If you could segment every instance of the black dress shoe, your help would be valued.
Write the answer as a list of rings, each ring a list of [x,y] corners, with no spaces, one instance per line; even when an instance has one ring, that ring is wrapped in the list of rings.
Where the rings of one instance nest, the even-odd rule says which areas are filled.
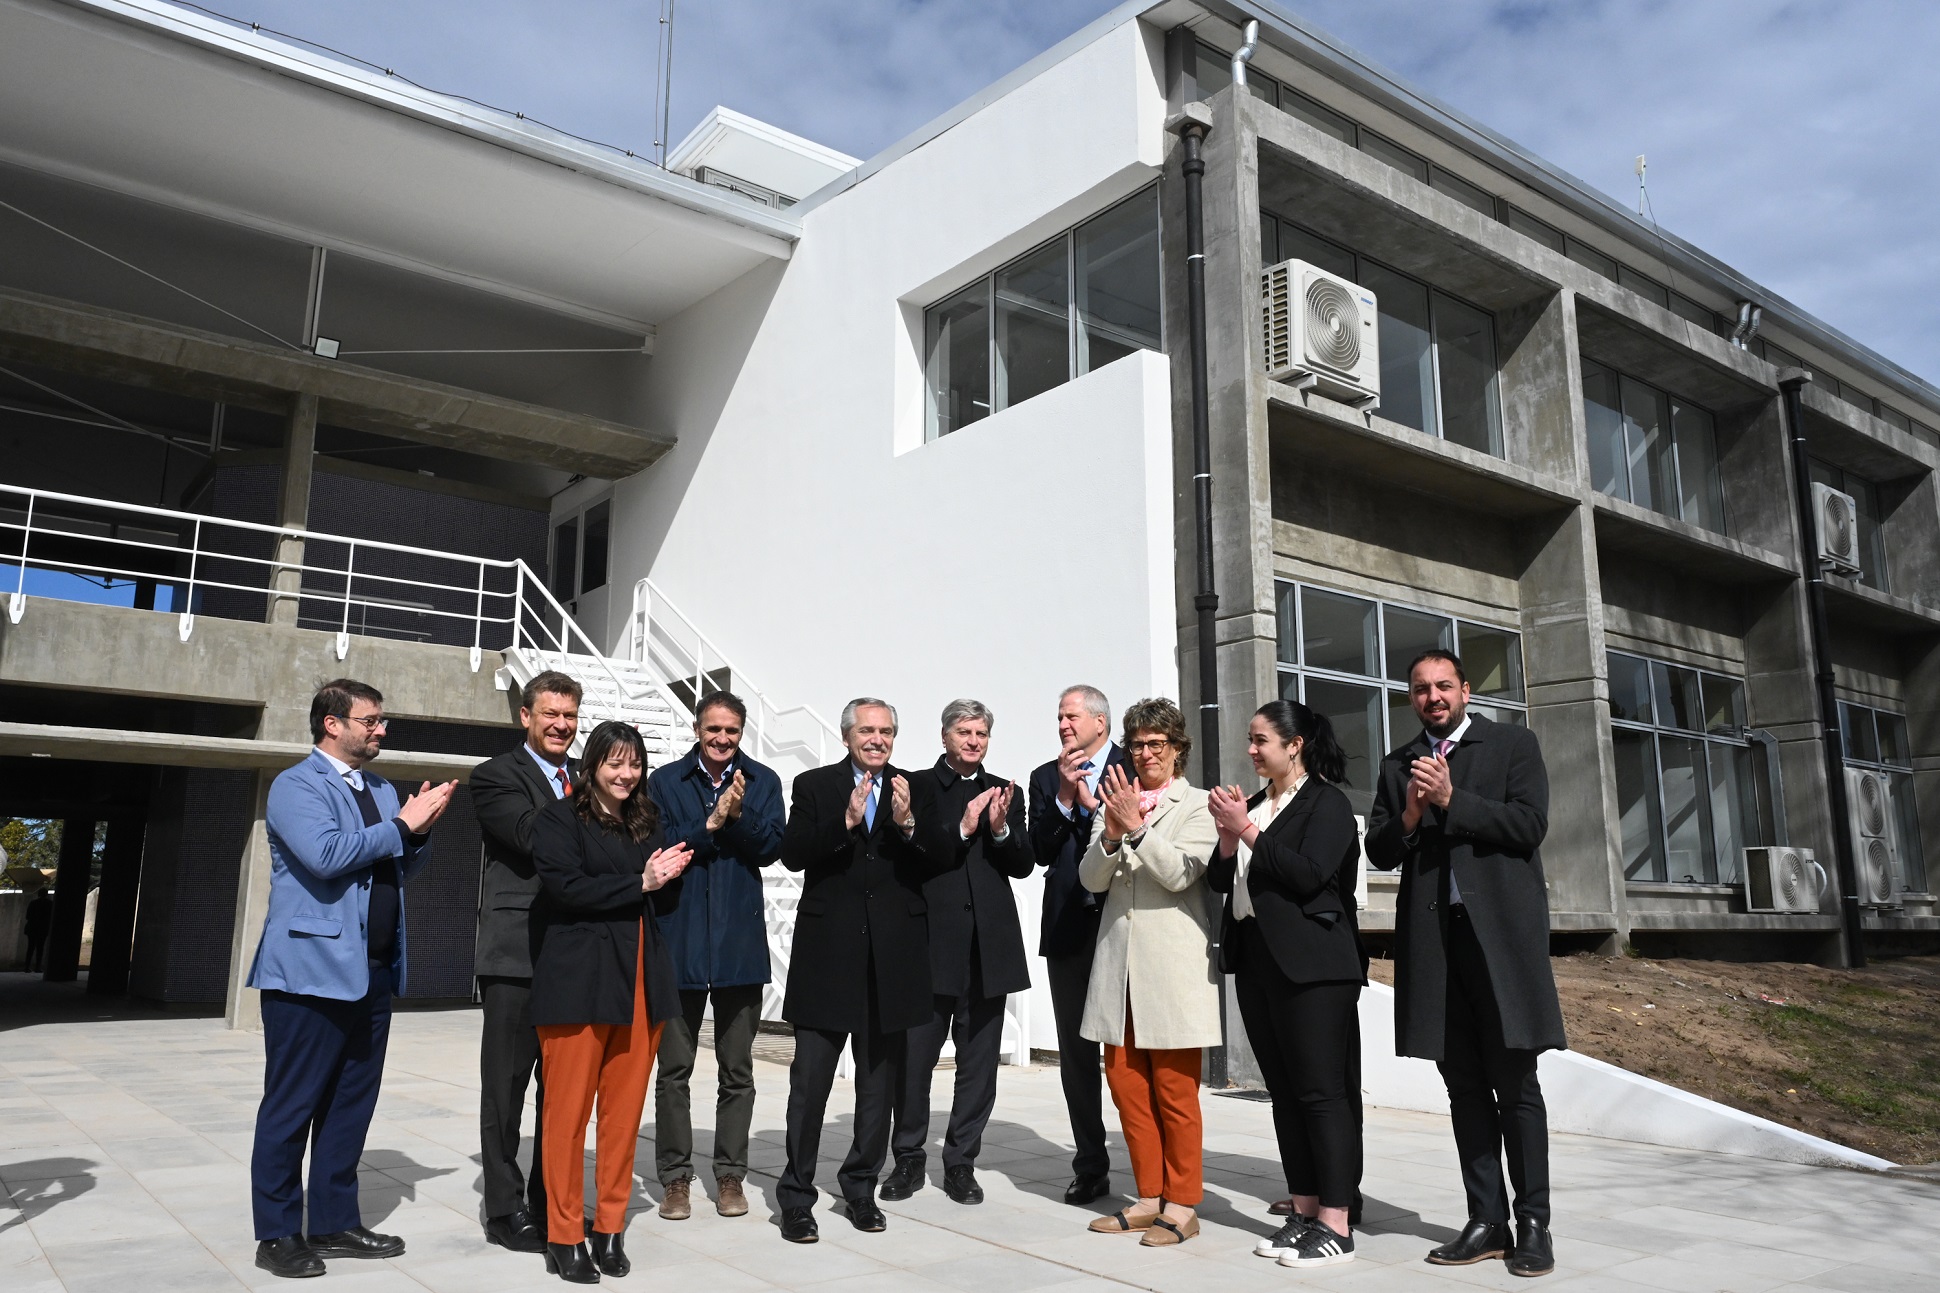
[[[965,1165],[946,1169],[944,1179],[944,1189],[949,1198],[960,1204],[979,1204],[984,1201],[984,1192],[976,1180],[972,1166]]]
[[[586,1241],[575,1244],[561,1244],[548,1241],[545,1250],[545,1268],[548,1274],[557,1274],[563,1281],[578,1284],[596,1284],[600,1282],[600,1272],[595,1266]]]
[[[526,1209],[519,1209],[503,1216],[489,1218],[485,1224],[485,1236],[488,1242],[515,1252],[536,1253],[545,1251],[545,1236]]]
[[[302,1236],[294,1235],[272,1240],[261,1241],[258,1246],[254,1265],[282,1278],[306,1278],[324,1275],[326,1269],[323,1261],[308,1245]]]
[[[855,1229],[868,1233],[877,1233],[886,1230],[886,1216],[873,1199],[863,1198],[854,1198],[847,1201],[849,1219]]]
[[[1110,1184],[1108,1175],[1100,1174],[1095,1176],[1080,1175],[1075,1177],[1064,1193],[1063,1200],[1066,1204],[1077,1205],[1084,1205],[1110,1194]]]
[[[892,1201],[906,1200],[927,1184],[925,1159],[913,1157],[898,1159],[893,1169],[879,1189],[881,1199]]]
[[[375,1233],[364,1227],[359,1226],[343,1231],[320,1235],[310,1235],[307,1240],[309,1247],[321,1258],[389,1258],[403,1255],[406,1243],[401,1237]]]
[[[1471,1218],[1459,1236],[1454,1240],[1431,1250],[1426,1259],[1427,1263],[1439,1265],[1467,1265],[1504,1256],[1511,1246],[1511,1237],[1507,1223],[1493,1223]]]
[[[818,1242],[819,1229],[811,1208],[806,1206],[783,1208],[780,1225],[782,1237],[789,1242],[805,1244]]]
[[[1551,1237],[1546,1224],[1526,1218],[1520,1218],[1518,1224],[1518,1240],[1507,1261],[1509,1272],[1516,1276],[1533,1277],[1550,1274],[1555,1267]]]
[[[591,1254],[598,1269],[603,1275],[618,1278],[629,1274],[631,1267],[630,1262],[623,1250],[623,1233],[604,1233],[594,1230],[588,1230],[588,1237]]]

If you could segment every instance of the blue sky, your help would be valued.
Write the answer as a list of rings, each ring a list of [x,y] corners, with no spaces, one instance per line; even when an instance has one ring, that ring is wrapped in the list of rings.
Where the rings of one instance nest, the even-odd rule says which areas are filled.
[[[1940,381],[1940,224],[1931,213],[1940,193],[1940,83],[1929,66],[1940,45],[1940,5],[1926,0],[1282,0],[1292,11],[1428,92],[1631,206],[1635,203],[1634,155],[1648,154],[1653,210],[1664,226],[1929,380]],[[1112,7],[1107,0],[679,0],[670,134],[675,142],[717,102],[862,157],[884,147]],[[212,7],[375,60],[434,88],[466,94],[586,136],[651,151],[659,3],[651,0],[219,0]]]

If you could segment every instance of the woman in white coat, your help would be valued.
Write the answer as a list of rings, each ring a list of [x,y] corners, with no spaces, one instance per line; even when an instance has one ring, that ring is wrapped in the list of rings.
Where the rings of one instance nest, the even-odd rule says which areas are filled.
[[[1192,788],[1181,773],[1191,746],[1183,715],[1172,701],[1148,698],[1126,710],[1121,743],[1130,757],[1136,781],[1113,768],[1101,779],[1091,842],[1078,870],[1083,886],[1106,896],[1080,1034],[1104,1045],[1106,1077],[1126,1140],[1139,1198],[1134,1206],[1090,1223],[1094,1232],[1141,1235],[1146,1246],[1175,1245],[1199,1233],[1195,1209],[1203,1197],[1203,1127],[1199,1100],[1202,1048],[1221,1043],[1218,979],[1212,963],[1212,930],[1205,875],[1218,838],[1206,792]]]

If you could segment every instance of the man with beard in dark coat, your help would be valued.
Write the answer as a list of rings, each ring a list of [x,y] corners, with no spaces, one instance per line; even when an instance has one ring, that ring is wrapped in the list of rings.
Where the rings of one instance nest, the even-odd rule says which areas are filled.
[[[1537,1072],[1539,1052],[1567,1045],[1548,949],[1548,901],[1539,848],[1547,828],[1549,786],[1538,740],[1527,729],[1468,714],[1469,688],[1456,655],[1430,649],[1410,663],[1410,701],[1425,731],[1383,759],[1366,834],[1366,853],[1376,867],[1401,870],[1395,929],[1397,1054],[1436,1060],[1448,1090],[1470,1219],[1459,1237],[1427,1255],[1433,1265],[1466,1265],[1506,1254],[1512,1274],[1537,1277],[1555,1269],[1551,1239],[1546,1112]],[[1509,1198],[1502,1179],[1505,1151],[1517,1225],[1512,1245]]]

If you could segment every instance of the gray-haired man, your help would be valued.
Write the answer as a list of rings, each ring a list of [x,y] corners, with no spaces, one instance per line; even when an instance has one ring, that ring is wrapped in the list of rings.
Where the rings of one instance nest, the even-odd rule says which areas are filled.
[[[975,1204],[984,1198],[973,1169],[994,1104],[1005,1004],[1009,992],[1029,991],[1031,978],[1011,882],[1029,876],[1035,863],[1025,827],[1024,798],[1016,785],[983,769],[994,716],[980,701],[961,699],[946,705],[941,717],[944,754],[933,768],[912,774],[911,781],[925,783],[936,805],[931,851],[939,871],[924,883],[934,1010],[931,1019],[908,1030],[904,1076],[896,1103],[892,1148],[896,1166],[879,1191],[883,1199],[904,1199],[924,1185],[932,1077],[946,1037],[955,1038],[954,1096],[943,1150],[944,1190],[956,1203]]]

